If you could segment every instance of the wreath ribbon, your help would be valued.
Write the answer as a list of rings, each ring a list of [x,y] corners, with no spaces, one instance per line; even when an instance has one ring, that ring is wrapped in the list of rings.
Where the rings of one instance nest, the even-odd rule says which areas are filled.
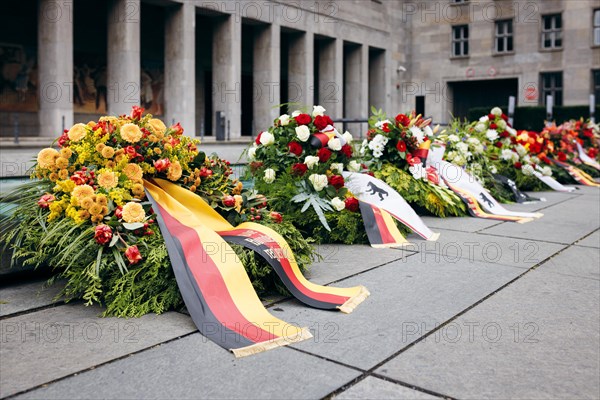
[[[600,187],[600,184],[594,180],[595,179],[584,171],[576,167],[563,162],[559,161],[555,159],[551,159],[551,161],[560,167],[564,169],[579,183],[583,185],[595,187]]]

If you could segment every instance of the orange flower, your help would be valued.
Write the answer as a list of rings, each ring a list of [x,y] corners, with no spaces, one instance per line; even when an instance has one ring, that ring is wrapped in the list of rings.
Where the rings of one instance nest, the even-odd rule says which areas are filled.
[[[94,195],[94,189],[90,186],[86,184],[82,185],[79,185],[74,188],[72,192],[72,196],[78,199],[82,199],[86,197],[90,197]]]
[[[127,177],[128,179],[138,181],[142,179],[143,177],[143,171],[141,167],[137,164],[131,163],[129,163],[124,167],[123,172]]]
[[[109,171],[101,173],[98,177],[98,184],[102,187],[106,189],[111,189],[117,186],[118,184],[118,176],[116,173]]]
[[[148,123],[153,132],[160,138],[162,138],[167,129],[164,123],[159,119],[153,118],[148,121]]]
[[[132,202],[128,202],[123,206],[122,211],[122,218],[125,222],[129,223],[138,222],[142,222],[146,216],[143,208],[140,203]]]
[[[131,123],[127,123],[121,127],[120,132],[121,137],[126,141],[130,143],[135,143],[139,141],[142,137],[142,133],[140,129],[137,125]]]
[[[80,124],[75,124],[68,132],[67,134],[70,140],[74,142],[78,142],[79,141],[85,137],[87,133],[86,129],[86,125],[79,123]]]
[[[58,151],[52,148],[45,148],[38,153],[37,160],[38,165],[42,168],[50,168],[55,166],[55,161],[60,155]]]
[[[105,146],[101,151],[102,156],[105,158],[111,158],[114,156],[115,152],[114,148],[109,146]]]
[[[168,169],[167,176],[168,179],[173,181],[177,181],[182,175],[182,169],[181,164],[177,161],[173,162],[172,162]]]

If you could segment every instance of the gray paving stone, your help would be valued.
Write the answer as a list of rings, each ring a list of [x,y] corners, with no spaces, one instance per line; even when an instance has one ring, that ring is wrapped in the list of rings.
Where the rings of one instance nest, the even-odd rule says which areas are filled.
[[[476,399],[490,398],[495,399],[597,399],[600,392],[600,304],[599,299],[600,281],[549,273],[540,268],[531,272],[463,315],[426,339],[379,368],[377,373],[454,397]]]
[[[19,399],[187,399],[233,399],[282,398],[306,399],[321,398],[356,378],[360,372],[287,348],[279,348],[252,356],[239,359],[199,334],[193,335],[171,342],[66,379],[17,397]]]
[[[7,396],[77,372],[197,330],[190,318],[179,313],[171,312],[160,315],[150,314],[137,319],[99,318],[101,309],[97,307],[84,307],[81,303],[56,307],[1,320],[0,325],[1,342],[0,355],[0,397]]]
[[[45,281],[35,282],[0,288],[0,316],[4,316],[45,306],[55,303],[54,299],[58,294],[63,286],[59,283],[49,287],[45,286]]]
[[[415,390],[375,377],[369,376],[333,398],[342,400],[359,399],[439,399],[439,397],[430,395],[426,393]]]
[[[542,198],[546,200],[527,204],[504,204],[504,207],[510,210],[515,211],[535,212],[541,210],[542,214],[544,209],[561,202],[570,200],[579,195],[579,192],[571,193],[566,193],[554,191],[545,191],[541,192],[526,192],[532,197],[540,199]]]
[[[472,232],[476,232],[499,224],[502,221],[474,218],[469,216],[461,217],[454,217],[440,218],[432,216],[423,216],[422,219],[429,228],[435,231],[438,229],[444,229],[453,231]]]
[[[572,246],[549,260],[540,266],[539,269],[544,271],[600,280],[600,252],[598,249],[576,246]]]
[[[407,250],[414,250],[421,253],[412,257],[424,262],[428,259],[444,263],[454,263],[460,258],[471,261],[484,261],[490,264],[502,264],[526,269],[530,268],[566,247],[566,245],[536,241],[529,239],[494,236],[478,233],[459,232],[439,229],[440,237],[436,242],[429,242],[410,234],[409,239],[413,245],[408,247]]]
[[[413,256],[401,261],[397,261],[342,281],[339,285],[349,286],[362,284],[369,288],[371,295],[350,315],[333,312],[325,312],[305,307],[293,301],[281,303],[269,310],[276,316],[288,322],[311,328],[316,341],[295,344],[294,347],[363,369],[369,369],[414,341],[427,331],[447,320],[522,273],[522,269],[499,265],[488,265],[482,262],[469,262],[462,260],[454,264],[429,261],[422,263]]]
[[[600,230],[597,230],[588,236],[584,238],[577,242],[576,243],[577,246],[600,248]]]
[[[367,245],[319,245],[316,250],[323,256],[323,260],[310,266],[306,277],[315,283],[324,284],[339,280],[360,272],[412,255],[414,251],[397,248],[377,249]]]
[[[547,241],[559,243],[570,244],[596,230],[600,227],[600,200],[597,195],[588,194],[575,197],[571,200],[552,206],[544,210],[544,217],[525,224],[505,223],[484,229],[481,233],[485,233],[503,236]]]

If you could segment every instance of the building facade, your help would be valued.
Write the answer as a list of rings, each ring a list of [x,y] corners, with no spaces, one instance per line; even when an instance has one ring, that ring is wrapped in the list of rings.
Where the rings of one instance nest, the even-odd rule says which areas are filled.
[[[190,135],[234,139],[257,134],[285,109],[282,103],[322,104],[334,119],[366,119],[371,105],[391,113],[416,109],[439,122],[449,121],[449,115],[464,116],[469,107],[507,103],[508,95],[516,96],[518,105],[541,105],[546,94],[553,94],[556,104],[587,104],[591,92],[598,94],[600,62],[600,4],[594,0],[498,1],[441,0],[437,1],[365,0],[228,1],[182,0],[11,0],[0,3],[4,23],[0,26],[0,136],[56,136],[75,122],[86,122],[104,114],[125,114],[138,103],[168,123],[179,121]],[[364,131],[365,124],[349,125],[352,131]]]

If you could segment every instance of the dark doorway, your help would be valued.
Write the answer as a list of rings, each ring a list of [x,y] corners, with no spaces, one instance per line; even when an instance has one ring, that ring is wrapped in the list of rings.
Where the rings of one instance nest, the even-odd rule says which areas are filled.
[[[255,26],[247,23],[242,23],[242,41],[241,50],[242,54],[241,83],[241,136],[252,136],[254,129],[254,123],[253,119],[254,111],[254,81],[253,72],[254,32]]]
[[[415,99],[415,111],[417,115],[421,115],[425,118],[425,96],[416,96]]]
[[[477,107],[492,107],[501,104],[507,104],[509,96],[518,96],[518,79],[515,78],[511,79],[502,79],[471,81],[449,82],[448,86],[453,94],[452,99],[452,113],[454,117],[461,118],[466,118],[469,109]]]

